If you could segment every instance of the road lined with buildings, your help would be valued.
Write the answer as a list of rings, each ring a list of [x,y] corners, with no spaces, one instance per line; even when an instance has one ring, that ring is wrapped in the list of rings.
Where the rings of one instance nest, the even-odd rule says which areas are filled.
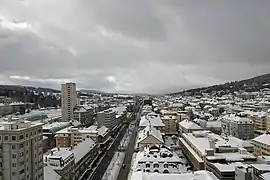
[[[133,152],[134,154],[136,140],[137,134],[139,127],[137,122],[140,120],[140,116],[141,108],[140,110],[136,117],[134,124],[135,128],[134,126],[132,133],[129,143],[129,144],[125,152],[125,155],[123,163],[125,166],[122,167],[120,171],[117,179],[120,180],[127,180],[130,170],[132,160]]]
[[[118,149],[120,144],[126,133],[129,126],[126,124],[124,124],[109,148],[106,151],[104,155],[100,158],[101,160],[98,164],[96,168],[92,167],[89,167],[89,168],[84,174],[81,178],[81,180],[88,179],[86,180],[91,180],[102,179],[102,178],[108,167],[114,155]],[[138,113],[134,113],[133,116],[131,116],[132,121],[137,120],[138,117]],[[134,128],[133,133],[131,138],[131,142],[134,136],[134,132],[136,128]],[[126,159],[126,157],[124,160],[124,164]],[[130,144],[129,145],[130,147]]]

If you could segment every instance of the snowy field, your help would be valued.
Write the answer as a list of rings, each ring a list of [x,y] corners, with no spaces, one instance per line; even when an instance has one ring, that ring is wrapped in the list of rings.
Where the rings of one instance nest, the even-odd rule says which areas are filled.
[[[114,155],[114,156],[107,169],[102,178],[102,180],[116,180],[120,171],[121,167],[122,169],[122,164],[124,159],[125,153],[123,152],[116,152]]]

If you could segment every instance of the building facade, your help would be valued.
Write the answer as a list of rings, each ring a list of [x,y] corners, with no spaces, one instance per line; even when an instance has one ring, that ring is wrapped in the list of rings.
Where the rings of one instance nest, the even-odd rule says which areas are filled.
[[[62,121],[68,121],[73,120],[74,114],[73,116],[73,111],[76,106],[77,101],[76,88],[76,84],[74,83],[66,83],[61,85],[61,101],[62,117]]]
[[[98,126],[99,128],[103,126],[107,127],[108,129],[113,130],[116,128],[118,124],[117,123],[115,110],[114,112],[112,109],[108,109],[97,113],[97,120]]]
[[[178,120],[176,116],[166,115],[167,116],[162,116],[161,119],[162,121],[165,125],[165,134],[171,135],[174,134],[178,134],[178,127],[177,129]]]
[[[259,156],[270,156],[270,133],[266,133],[253,139],[252,142],[254,146],[254,155]]]
[[[33,124],[29,121],[15,120],[11,121],[0,122],[0,180],[4,180],[8,179],[13,180],[29,180],[27,179],[43,180],[44,176],[43,171],[43,146],[42,125],[41,123],[37,124]]]
[[[74,110],[73,114],[74,116],[74,120],[77,120],[79,122],[83,125],[91,125],[93,122],[94,109],[90,106],[77,106]]]

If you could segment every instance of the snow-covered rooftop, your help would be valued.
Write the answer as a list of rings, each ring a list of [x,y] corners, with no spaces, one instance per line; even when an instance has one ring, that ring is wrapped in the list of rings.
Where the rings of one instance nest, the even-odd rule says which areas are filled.
[[[182,133],[183,137],[196,147],[197,149],[202,155],[205,154],[205,150],[213,147],[211,147],[210,141],[213,141],[214,143],[214,147],[216,148],[222,148],[224,147],[236,149],[243,148],[251,147],[253,146],[249,143],[243,140],[241,140],[235,137],[229,136],[228,137],[222,136],[215,134],[210,131],[195,131],[197,132],[189,133]],[[240,157],[239,153],[231,153],[235,155],[232,156],[235,156]],[[226,153],[226,156],[230,154],[228,153]],[[217,154],[219,153],[214,153]]]
[[[193,122],[188,120],[184,120],[179,123],[180,126],[185,128],[186,129],[194,129],[198,130],[202,129],[200,126]]]
[[[148,125],[148,126],[143,129],[144,130],[139,131],[138,136],[138,143],[141,142],[149,136],[151,135],[152,136],[161,142],[164,143],[161,132],[151,125]]]
[[[91,138],[88,138],[78,144],[77,146],[73,147],[74,148],[70,151],[74,153],[75,157],[75,163],[79,162],[85,155],[93,149],[96,144],[95,143]]]
[[[263,144],[270,145],[270,133],[267,133],[263,134],[253,139],[252,141],[258,142]]]
[[[60,180],[61,178],[61,176],[57,173],[56,172],[53,168],[52,166],[48,165],[47,164],[44,168],[44,180]]]
[[[172,180],[182,180],[180,179],[189,180],[218,180],[213,174],[213,173],[206,171],[195,171],[194,173],[190,173],[174,174],[164,174],[156,173],[138,172],[134,172],[132,175],[131,180],[167,180],[165,179]]]
[[[142,127],[150,126],[148,125],[150,124],[155,127],[164,127],[165,125],[162,121],[160,117],[150,116],[145,116],[141,117],[141,118],[139,126]]]

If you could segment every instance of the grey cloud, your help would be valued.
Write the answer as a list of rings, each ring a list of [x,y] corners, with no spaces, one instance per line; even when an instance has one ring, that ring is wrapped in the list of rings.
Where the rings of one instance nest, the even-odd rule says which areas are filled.
[[[141,0],[137,1],[129,0],[117,0],[112,3],[104,0],[83,1],[63,0],[29,0],[25,1],[7,0],[1,0],[0,8],[0,82],[5,83],[49,86],[50,87],[59,88],[61,82],[66,79],[70,79],[76,82],[79,88],[85,88],[116,92],[137,92],[158,93],[175,91],[192,87],[210,85],[257,75],[269,72],[270,64],[269,56],[270,38],[269,34],[270,26],[269,15],[270,3],[266,1],[254,1],[248,0],[232,1],[211,1],[197,2],[187,0],[183,1]],[[20,23],[17,29],[6,27],[15,21]],[[12,79],[11,76],[27,76],[31,79]],[[109,77],[115,81],[108,81]],[[6,23],[4,28],[3,21]]]

